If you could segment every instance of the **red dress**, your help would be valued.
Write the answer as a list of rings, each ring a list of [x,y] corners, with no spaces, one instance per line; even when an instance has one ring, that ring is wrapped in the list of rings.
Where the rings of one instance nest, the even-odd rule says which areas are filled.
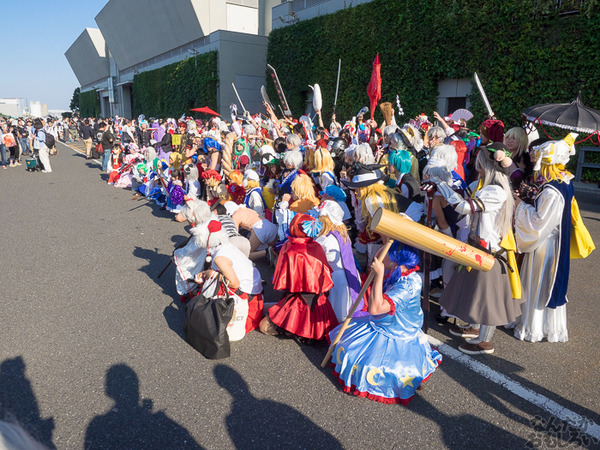
[[[115,159],[111,157],[111,168],[112,170],[109,176],[108,183],[112,183],[113,184],[117,181],[120,176],[119,172],[118,171],[121,167],[123,164],[119,159]]]
[[[275,305],[269,309],[269,317],[273,323],[291,333],[306,338],[319,340],[324,338],[329,331],[339,324],[326,294],[333,286],[331,275],[331,270],[322,247],[311,238],[307,237],[292,237],[283,246],[279,255],[273,278],[273,284],[275,289],[284,291],[282,299]],[[303,214],[297,214],[290,225],[290,234],[307,236],[301,231],[297,231],[301,216],[310,217]],[[306,302],[312,302],[311,306]]]

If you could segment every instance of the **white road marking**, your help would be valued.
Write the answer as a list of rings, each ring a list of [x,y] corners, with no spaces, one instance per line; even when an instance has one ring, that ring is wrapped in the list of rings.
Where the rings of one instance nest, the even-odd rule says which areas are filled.
[[[85,152],[82,151],[66,143],[62,142],[58,142],[66,146],[80,154],[85,155]],[[102,162],[96,159],[92,159],[92,161],[99,163],[97,164],[102,164]]]
[[[459,362],[475,372],[505,388],[514,394],[546,411],[556,417],[593,438],[600,440],[600,426],[592,421],[588,418],[584,418],[580,415],[564,407],[545,396],[527,388],[515,381],[483,364],[475,359],[444,343],[433,337],[428,335],[428,338],[431,345],[437,348],[439,352],[448,357]]]

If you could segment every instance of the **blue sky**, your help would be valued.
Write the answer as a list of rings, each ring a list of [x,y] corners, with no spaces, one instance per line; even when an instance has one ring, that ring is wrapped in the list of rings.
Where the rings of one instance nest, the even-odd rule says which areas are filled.
[[[26,98],[30,101],[40,101],[47,104],[49,109],[68,109],[74,90],[79,84],[64,55],[66,51],[86,27],[97,28],[94,18],[109,0],[0,0],[2,20],[0,25],[3,47],[3,56],[0,71],[0,98]]]

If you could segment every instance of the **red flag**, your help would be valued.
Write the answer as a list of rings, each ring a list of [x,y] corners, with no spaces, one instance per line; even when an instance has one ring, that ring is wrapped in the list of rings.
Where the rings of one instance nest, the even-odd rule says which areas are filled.
[[[376,57],[373,63],[373,68],[370,82],[367,87],[367,94],[370,100],[371,119],[375,118],[374,117],[374,112],[378,102],[381,98],[381,73],[380,75],[381,65],[379,59],[379,54],[377,53]]]

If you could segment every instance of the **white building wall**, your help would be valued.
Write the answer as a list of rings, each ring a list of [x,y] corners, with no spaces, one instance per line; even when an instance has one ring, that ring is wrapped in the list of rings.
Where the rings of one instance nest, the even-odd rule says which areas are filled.
[[[27,99],[21,98],[0,98],[0,113],[7,115],[16,117],[21,116],[25,114],[28,107],[28,103]]]
[[[297,22],[298,21],[312,19],[312,18],[333,13],[340,10],[371,2],[372,0],[285,0],[272,9],[272,29],[280,28]]]
[[[34,117],[43,117],[48,115],[48,108],[47,104],[42,103],[38,101],[35,101],[30,103],[30,115]]]

